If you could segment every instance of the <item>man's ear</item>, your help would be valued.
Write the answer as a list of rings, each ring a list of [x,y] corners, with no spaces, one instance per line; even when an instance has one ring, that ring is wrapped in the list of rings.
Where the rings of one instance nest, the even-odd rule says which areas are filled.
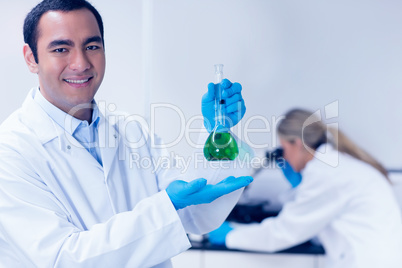
[[[37,74],[39,69],[34,57],[33,53],[29,45],[27,44],[25,44],[23,48],[23,50],[24,58],[28,67],[30,71],[30,72],[35,73]]]

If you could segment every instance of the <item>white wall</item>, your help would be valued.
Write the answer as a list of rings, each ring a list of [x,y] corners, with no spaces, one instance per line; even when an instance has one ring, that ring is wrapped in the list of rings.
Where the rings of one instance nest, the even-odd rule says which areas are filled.
[[[219,0],[176,0],[118,1],[92,0],[104,17],[107,60],[107,73],[97,98],[117,105],[118,109],[134,113],[149,114],[149,103],[167,102],[180,107],[187,119],[200,113],[200,100],[208,82],[213,80],[213,63],[224,63],[224,74],[229,78],[242,83],[247,107],[246,119],[256,115],[263,115],[272,124],[272,116],[278,117],[291,107],[299,106],[316,110],[334,101],[339,101],[339,126],[359,144],[378,157],[389,168],[402,168],[402,119],[401,91],[402,83],[402,29],[401,2],[394,0],[321,1],[317,0]],[[19,106],[30,87],[37,85],[35,76],[29,73],[22,58],[22,24],[25,14],[39,1],[29,0],[10,1],[0,0],[0,35],[0,77],[2,82],[0,105],[0,122]],[[156,131],[168,142],[175,140],[179,134],[180,121],[177,113],[171,109],[163,108],[156,110]],[[254,144],[273,143],[270,132],[249,135]],[[185,155],[191,152],[183,138],[178,145],[169,149]],[[264,127],[260,122],[253,122],[252,127]],[[202,122],[198,121],[193,126],[200,126]]]

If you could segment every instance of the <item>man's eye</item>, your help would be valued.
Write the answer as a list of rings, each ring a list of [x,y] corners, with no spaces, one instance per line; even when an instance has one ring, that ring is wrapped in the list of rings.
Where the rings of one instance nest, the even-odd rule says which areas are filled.
[[[59,48],[52,51],[55,51],[53,52],[60,53],[68,51],[64,48]]]
[[[99,46],[93,45],[92,46],[88,46],[87,49],[88,50],[96,50],[100,48]]]

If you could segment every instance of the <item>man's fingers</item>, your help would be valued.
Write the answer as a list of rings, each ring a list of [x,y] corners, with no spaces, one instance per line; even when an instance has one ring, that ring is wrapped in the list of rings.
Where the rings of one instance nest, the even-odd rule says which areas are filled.
[[[222,89],[224,90],[229,88],[233,85],[231,81],[225,78],[225,79],[222,80],[220,84]]]
[[[224,179],[215,185],[225,184],[229,183],[237,178],[233,176],[230,176]]]
[[[214,199],[210,200],[212,201],[224,195],[225,195],[242,188],[250,184],[253,180],[253,178],[249,176],[241,177],[237,177],[230,176],[215,185],[206,185],[209,186],[208,190],[211,194],[209,195]]]
[[[185,194],[190,195],[200,191],[200,190],[206,186],[207,182],[207,180],[203,178],[199,178],[189,182],[185,185],[184,184],[184,189],[183,189]]]
[[[226,114],[228,114],[238,112],[243,112],[241,111],[245,110],[245,105],[243,100],[241,100],[234,103],[230,104],[226,106]]]
[[[250,184],[253,180],[252,176],[248,176],[236,177],[230,176],[215,185],[218,189],[222,191],[223,194],[226,194],[246,186]]]
[[[226,99],[225,100],[226,106],[236,103],[240,101],[242,101],[243,98],[242,97],[241,93],[236,93],[238,94],[235,94]]]
[[[236,102],[242,99],[241,93],[242,89],[242,86],[238,83],[234,83],[232,84],[228,79],[224,79],[220,84],[221,88],[223,91],[222,97],[226,99],[226,104],[231,104]],[[204,102],[210,102],[215,100],[215,86],[217,86],[213,83],[209,83],[208,86],[208,92],[203,95],[202,100]]]
[[[202,98],[202,102],[210,102],[215,100],[215,84],[213,83],[209,83],[208,86],[208,92],[204,94]]]
[[[203,182],[203,186],[198,188],[198,190],[193,191],[192,194],[188,194],[188,198],[193,198],[193,204],[200,204],[209,203],[222,196],[230,193],[241,188],[246,186],[251,183],[253,179],[249,176],[235,178],[237,177],[230,176],[218,183],[219,184],[213,185],[209,184],[205,185],[206,181]],[[195,183],[193,180],[192,182],[189,183]],[[193,187],[189,187],[193,190]]]
[[[226,88],[222,88],[224,89],[223,94],[223,98],[228,98],[235,94],[240,93],[242,91],[242,87],[241,84],[237,83],[233,83],[230,87]],[[221,86],[223,82],[224,81],[222,81]],[[227,81],[231,82],[228,80],[227,80]]]

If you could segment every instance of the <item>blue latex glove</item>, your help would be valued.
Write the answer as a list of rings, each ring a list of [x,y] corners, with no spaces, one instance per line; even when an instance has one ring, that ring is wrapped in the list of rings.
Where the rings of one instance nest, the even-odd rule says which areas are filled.
[[[246,111],[245,103],[241,94],[242,86],[238,83],[232,83],[227,79],[223,79],[220,85],[223,90],[222,97],[225,101],[225,125],[229,127],[235,126],[243,117]],[[210,132],[214,129],[215,123],[215,87],[218,86],[213,83],[208,83],[208,92],[202,96],[202,112],[204,119],[204,125],[208,132]]]
[[[280,164],[278,160],[277,162],[283,173],[286,178],[294,189],[296,187],[301,183],[302,178],[301,174],[294,171],[290,164],[285,160],[283,159]]]
[[[187,182],[179,180],[174,181],[167,187],[166,191],[174,206],[178,210],[186,207],[192,205],[196,205],[200,204],[209,203],[222,196],[232,192],[246,186],[252,182],[253,178],[249,176],[240,177],[236,178],[237,177],[230,176],[215,185],[207,184],[207,180],[202,178]]]
[[[229,223],[225,221],[220,227],[213,231],[208,234],[209,242],[214,245],[225,246],[226,244],[226,237],[228,233],[234,229]]]

